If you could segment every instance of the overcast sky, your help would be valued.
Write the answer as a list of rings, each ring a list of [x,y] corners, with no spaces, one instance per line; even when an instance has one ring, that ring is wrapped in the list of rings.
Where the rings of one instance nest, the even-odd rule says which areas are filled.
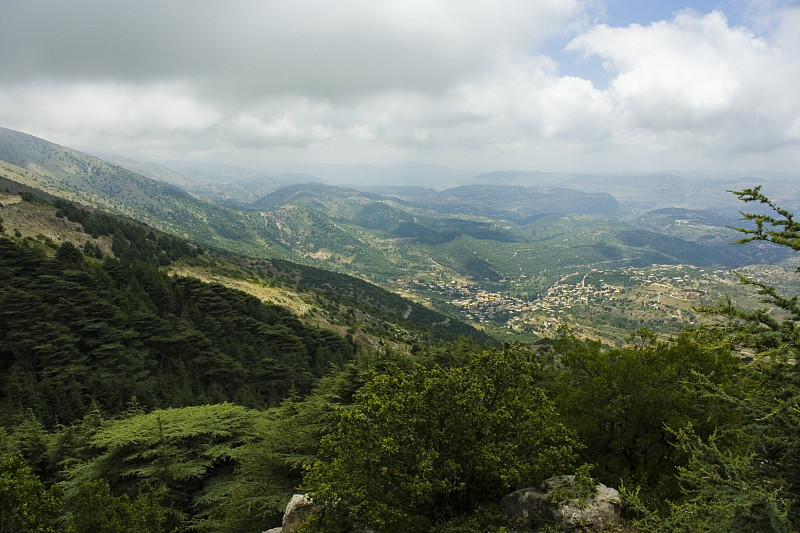
[[[800,170],[800,0],[388,0],[214,0],[0,0],[0,124],[84,151],[114,153],[151,160],[190,159],[245,164],[288,162],[361,163],[426,162],[464,169],[582,171],[725,169]]]

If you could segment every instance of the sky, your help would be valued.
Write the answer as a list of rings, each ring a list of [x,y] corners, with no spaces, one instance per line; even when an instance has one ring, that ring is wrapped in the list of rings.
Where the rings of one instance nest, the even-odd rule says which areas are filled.
[[[116,154],[144,160],[216,161],[263,168],[320,163],[343,164],[387,164],[417,162],[481,171],[514,169],[568,172],[603,172],[714,169],[800,171],[800,0],[225,0],[0,0],[0,126],[22,131],[83,151]]]

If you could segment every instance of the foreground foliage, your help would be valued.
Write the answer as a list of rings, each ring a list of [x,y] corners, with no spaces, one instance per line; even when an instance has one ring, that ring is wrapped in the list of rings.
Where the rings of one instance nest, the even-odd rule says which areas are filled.
[[[669,427],[677,428],[693,423],[697,432],[707,436],[719,425],[732,417],[729,413],[719,412],[713,420],[706,417],[713,400],[687,393],[687,386],[700,379],[726,390],[732,388],[739,369],[739,361],[728,348],[712,342],[708,336],[698,332],[687,332],[667,342],[657,340],[654,333],[644,329],[632,334],[624,348],[603,348],[598,341],[577,339],[567,328],[563,328],[553,345],[561,368],[553,382],[553,395],[557,406],[584,445],[581,457],[588,463],[596,465],[594,472],[600,480],[610,486],[626,485],[646,487],[642,497],[658,507],[666,499],[679,497],[680,491],[675,474],[675,467],[685,464],[687,454],[675,447]]]
[[[796,296],[785,297],[774,288],[742,277],[743,282],[756,286],[767,307],[753,312],[740,309],[729,300],[706,310],[726,318],[724,326],[712,332],[718,343],[752,359],[749,364],[742,366],[737,377],[738,387],[729,390],[710,379],[700,376],[687,386],[687,394],[708,404],[708,419],[718,422],[715,432],[705,437],[699,435],[690,424],[675,430],[676,446],[688,456],[688,462],[677,470],[682,489],[681,497],[671,502],[667,510],[660,513],[645,512],[641,524],[652,531],[721,532],[727,531],[778,532],[796,531],[800,526],[800,387],[797,359],[800,354],[800,317]],[[756,222],[756,229],[737,228],[747,235],[739,243],[763,240],[800,251],[800,227],[790,212],[775,205],[756,187],[735,192],[742,201],[761,203],[770,210],[765,214],[743,213],[744,218]]]
[[[535,485],[550,476],[564,471],[574,460],[575,439],[559,421],[554,406],[534,381],[534,365],[526,358],[527,352],[508,348],[478,353],[464,366],[426,368],[418,363],[408,370],[396,367],[375,376],[357,393],[353,406],[339,408],[337,431],[322,439],[321,460],[314,464],[305,479],[305,487],[326,510],[317,525],[327,531],[342,531],[356,526],[383,531],[426,531],[433,525],[474,511],[481,506],[498,501],[512,487]]]
[[[18,532],[27,531],[47,533],[60,530],[63,507],[61,491],[56,487],[46,489],[40,480],[33,472],[22,457],[17,456],[0,459],[0,531],[7,532]]]

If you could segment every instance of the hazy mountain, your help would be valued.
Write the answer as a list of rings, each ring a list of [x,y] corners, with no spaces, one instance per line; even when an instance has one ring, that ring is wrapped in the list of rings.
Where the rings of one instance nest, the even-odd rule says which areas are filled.
[[[290,258],[296,257],[293,252],[272,239],[268,231],[263,231],[263,222],[256,216],[248,217],[239,212],[195,197],[179,187],[151,179],[100,159],[32,136],[6,129],[0,129],[0,160],[7,163],[0,165],[0,175],[9,179],[67,199],[102,208],[113,213],[126,215],[146,223],[157,229],[171,233],[209,247],[223,249],[260,257],[264,256]]]
[[[316,181],[322,181],[341,185],[357,187],[380,185],[386,186],[407,185],[438,187],[461,183],[473,175],[473,171],[455,169],[443,166],[413,162],[399,164],[387,165],[371,165],[367,164],[353,165],[309,164],[298,163],[291,166],[316,177]]]
[[[180,161],[170,161],[165,163],[141,162],[118,156],[110,156],[109,160],[127,169],[155,180],[178,186],[197,197],[226,207],[239,208],[247,207],[261,197],[285,185],[319,180],[312,176],[304,174],[285,174],[275,175],[235,166],[218,163],[192,163]]]
[[[311,182],[306,182],[282,187],[260,198],[252,204],[251,208],[270,210],[291,202],[317,203],[339,199],[345,199],[362,198],[368,200],[382,200],[382,196],[346,187],[334,186]]]
[[[432,196],[416,200],[420,206],[439,210],[446,213],[475,215],[493,218],[506,218],[521,223],[545,215],[564,213],[600,215],[615,219],[618,213],[618,201],[607,193],[587,193],[571,189],[539,186],[517,186],[481,184],[474,184],[445,189]]]
[[[761,184],[767,184],[771,192],[770,196],[780,204],[787,205],[800,203],[800,175],[792,173],[752,172],[739,173],[727,172],[705,172],[689,173],[679,172],[636,174],[575,174],[518,171],[488,172],[474,177],[470,181],[474,183],[528,186],[556,186],[591,193],[608,193],[620,203],[620,215],[637,215],[649,210],[674,207],[698,210],[711,210],[724,213],[738,213],[742,204],[729,191],[752,187]]]

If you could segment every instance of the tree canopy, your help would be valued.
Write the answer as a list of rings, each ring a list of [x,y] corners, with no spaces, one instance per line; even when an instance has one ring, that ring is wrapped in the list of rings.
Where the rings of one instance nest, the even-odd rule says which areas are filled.
[[[99,405],[106,414],[119,414],[133,398],[150,409],[235,400],[245,406],[276,406],[293,391],[307,395],[332,362],[338,365],[352,358],[356,348],[339,334],[303,325],[291,312],[225,286],[171,276],[152,264],[131,260],[86,258],[72,243],[62,243],[52,259],[39,243],[0,236],[0,387],[0,421],[19,421],[29,409],[47,425],[79,419]]]
[[[494,503],[512,488],[536,485],[550,476],[561,473],[574,461],[576,444],[573,436],[560,422],[553,404],[534,380],[535,367],[523,351],[509,347],[480,352],[462,366],[428,368],[417,363],[407,371],[396,366],[374,376],[357,392],[353,405],[339,408],[337,429],[322,440],[319,460],[310,470],[303,484],[316,501],[326,506],[318,525],[327,532],[357,526],[389,532],[426,531],[433,525],[474,511],[482,505]]]

